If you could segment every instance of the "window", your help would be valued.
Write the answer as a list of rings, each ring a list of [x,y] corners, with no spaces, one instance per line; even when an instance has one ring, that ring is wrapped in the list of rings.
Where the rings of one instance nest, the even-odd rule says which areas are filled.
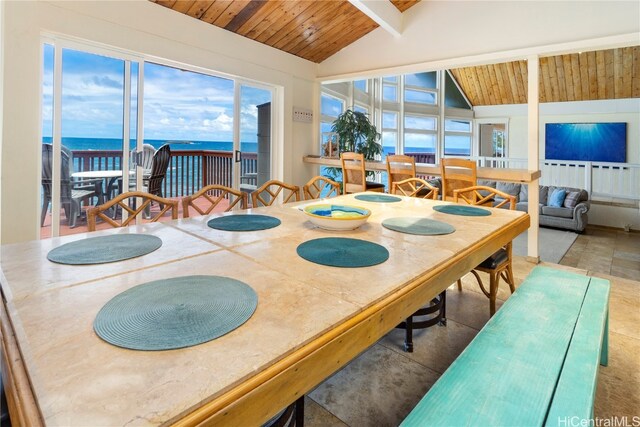
[[[404,94],[405,98],[405,102],[410,103],[430,105],[437,105],[437,72],[428,72],[424,73],[409,74],[405,75],[405,89]]]
[[[445,119],[444,155],[463,156],[471,156],[471,130],[472,128],[470,120],[452,119]]]
[[[404,123],[404,153],[416,157],[416,161],[423,163],[434,163],[437,143],[437,118],[433,117],[413,114],[405,114]]]
[[[359,90],[363,92],[367,92],[367,80],[358,80],[353,82],[354,89]]]
[[[382,133],[383,159],[389,154],[396,154],[398,143],[398,113],[386,111],[382,115]]]

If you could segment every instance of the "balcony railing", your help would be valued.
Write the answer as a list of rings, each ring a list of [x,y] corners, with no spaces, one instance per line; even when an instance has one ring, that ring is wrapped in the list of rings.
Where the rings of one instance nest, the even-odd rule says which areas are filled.
[[[171,158],[163,184],[163,196],[168,197],[182,197],[194,193],[204,186],[212,184],[231,186],[232,180],[233,152],[227,151],[219,151],[205,150],[201,151],[189,150],[171,150]],[[121,170],[122,152],[115,150],[88,150],[73,152],[74,171],[109,170]],[[240,165],[242,174],[251,174],[257,172],[257,153],[243,153]]]

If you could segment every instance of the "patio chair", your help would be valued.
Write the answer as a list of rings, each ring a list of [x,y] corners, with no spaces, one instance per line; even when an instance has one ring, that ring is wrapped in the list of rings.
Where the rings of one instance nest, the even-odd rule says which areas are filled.
[[[515,292],[515,282],[512,267],[512,240],[472,270],[471,273],[475,276],[482,291],[490,299],[490,315],[495,314],[495,306],[500,279],[502,278],[509,286],[511,293]],[[494,205],[494,207],[502,207],[508,204],[510,210],[515,210],[516,206],[516,197],[491,187],[479,186],[464,188],[453,191],[454,202],[464,201],[468,204],[475,205]],[[489,274],[490,280],[489,291],[486,290],[480,277],[478,271]],[[458,279],[457,284],[458,290],[462,292],[462,286],[461,279]]]
[[[441,158],[440,163],[442,186],[442,200],[453,201],[453,191],[457,189],[472,187],[477,185],[477,169],[476,162],[471,160],[455,158]]]
[[[321,197],[332,197],[340,195],[340,184],[330,179],[323,176],[316,176],[306,183],[303,187],[303,192],[305,200],[310,200],[317,199]]]
[[[276,200],[279,194],[283,193],[283,203],[300,200],[300,188],[297,186],[289,184],[276,180],[271,180],[266,182],[255,191],[251,193],[252,207],[267,206],[271,206]]]
[[[385,188],[384,184],[368,181],[366,181],[366,175],[364,155],[362,154],[351,152],[341,153],[341,159],[343,183],[343,194],[347,194],[367,191],[384,192]]]
[[[388,178],[388,188],[391,192],[395,182],[404,180],[410,178],[416,178],[416,171],[415,158],[407,155],[386,155],[386,163]]]
[[[71,228],[75,227],[77,218],[81,211],[81,202],[92,197],[99,195],[95,181],[74,183],[71,178],[73,171],[73,167],[69,153],[72,153],[68,148],[63,146],[61,150],[60,198],[62,207],[65,211],[65,215]],[[41,226],[43,226],[52,198],[52,176],[53,148],[51,144],[42,144],[42,172],[41,181],[43,189],[43,204],[41,214]]]
[[[144,180],[144,190],[149,193],[163,198],[162,187],[162,183],[165,178],[166,174],[171,158],[170,144],[165,144],[158,149],[153,156],[150,169],[150,174],[148,178]]]
[[[107,202],[93,208],[88,211],[88,227],[89,231],[95,231],[96,227],[96,219],[100,218],[105,222],[116,228],[130,225],[137,217],[140,213],[149,208],[152,201],[154,201],[160,205],[161,209],[149,222],[156,222],[169,210],[171,210],[171,219],[178,219],[178,201],[159,197],[155,195],[144,192],[127,192],[119,195]],[[128,212],[127,218],[123,217],[120,223],[119,223],[106,213],[111,213],[114,207],[119,207]],[[135,208],[137,199],[142,199],[141,205]],[[133,207],[127,203],[131,199]]]
[[[399,181],[393,183],[391,190],[391,194],[400,194],[405,196],[422,198],[427,199],[437,199],[439,190],[423,179],[412,177],[414,178],[409,178]]]
[[[246,209],[248,202],[248,198],[246,193],[221,185],[212,184],[204,187],[192,195],[182,198],[183,214],[183,218],[189,218],[189,207],[191,207],[201,215],[208,215],[217,207],[228,200],[229,202],[227,206],[224,210],[226,212],[231,210],[240,203],[240,208]],[[208,202],[208,206],[205,210],[196,202],[200,199],[204,199]],[[235,196],[232,202],[229,195]]]

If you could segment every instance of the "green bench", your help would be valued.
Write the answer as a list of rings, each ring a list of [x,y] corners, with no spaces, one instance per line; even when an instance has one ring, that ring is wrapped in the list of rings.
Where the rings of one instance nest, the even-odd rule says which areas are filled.
[[[545,267],[536,267],[516,291],[490,320],[423,398],[400,426],[573,426],[576,420],[592,419],[599,364],[606,366],[608,353],[608,307],[610,287],[609,281]]]

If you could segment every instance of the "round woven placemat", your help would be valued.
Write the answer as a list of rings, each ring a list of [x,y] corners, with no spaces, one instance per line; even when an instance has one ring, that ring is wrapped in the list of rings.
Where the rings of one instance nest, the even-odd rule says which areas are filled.
[[[156,236],[143,234],[118,234],[112,235],[89,238],[68,243],[60,246],[52,250],[47,254],[47,258],[51,261],[56,263],[74,265],[84,265],[108,263],[138,257],[153,252],[162,246],[162,240]]]
[[[426,218],[406,217],[397,217],[384,220],[382,224],[385,228],[404,233],[418,235],[443,235],[452,233],[456,230],[453,226],[444,222]]]
[[[270,216],[253,214],[244,214],[240,215],[231,215],[214,218],[208,221],[207,225],[211,228],[227,231],[258,231],[273,228],[278,226],[282,223],[279,219]]]
[[[368,202],[385,203],[390,203],[399,202],[403,199],[395,196],[384,195],[370,194],[360,194],[355,196],[355,199]]]
[[[206,342],[232,331],[248,320],[255,311],[257,304],[257,295],[253,289],[245,283],[231,278],[219,276],[186,276],[143,283],[112,298],[99,312],[94,322],[94,329],[98,336],[107,342],[120,347],[137,350],[167,350],[188,347]]]
[[[330,237],[314,239],[300,244],[297,248],[297,252],[299,256],[311,262],[323,265],[330,266],[348,268],[366,267],[376,265],[386,261],[389,257],[389,253],[387,249],[378,244],[359,239],[345,238]]]
[[[465,216],[488,216],[492,214],[488,209],[483,209],[471,206],[457,205],[439,205],[432,208],[438,212],[445,213],[454,215]]]

